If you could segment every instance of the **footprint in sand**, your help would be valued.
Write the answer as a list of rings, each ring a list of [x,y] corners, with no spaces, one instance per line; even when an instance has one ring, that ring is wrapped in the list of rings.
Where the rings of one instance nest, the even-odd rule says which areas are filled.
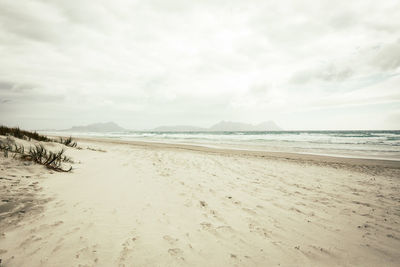
[[[170,248],[172,249],[168,249],[168,253],[172,256],[173,256],[181,260],[184,260],[183,255],[183,251],[181,249],[177,248]]]
[[[76,227],[66,233],[65,235],[68,235],[73,234],[79,231],[80,229],[80,227]]]
[[[191,199],[187,199],[188,200],[185,200],[184,204],[186,207],[190,207],[194,204],[192,204],[192,200]]]
[[[55,227],[56,227],[64,223],[64,222],[60,220],[61,221],[57,221],[50,225],[50,226]]]
[[[223,235],[232,235],[234,232],[233,228],[231,226],[227,225],[221,225],[223,226],[219,226],[216,228],[217,232]]]
[[[241,202],[236,200],[234,200],[232,196],[226,196],[227,199],[231,200],[233,204],[237,205],[241,205]]]
[[[76,252],[75,257],[77,259],[82,263],[87,264],[96,263],[98,262],[97,251],[97,245],[93,245],[91,246],[86,246]]]
[[[204,222],[200,223],[200,224],[204,230],[208,230],[212,228],[212,224],[208,222]]]
[[[22,248],[26,248],[27,247],[31,244],[39,241],[42,240],[42,237],[34,235],[32,235],[26,239],[22,242],[21,242],[19,246]]]
[[[254,210],[247,208],[242,208],[242,210],[252,215],[256,215],[257,214]]]
[[[132,252],[134,248],[134,244],[136,240],[137,242],[137,237],[132,237],[128,239],[122,244],[122,249],[120,253],[119,261],[120,263],[124,263],[127,259],[131,251]]]
[[[201,207],[204,208],[208,206],[208,204],[204,201],[199,201]]]
[[[122,250],[120,254],[120,260],[125,260],[126,256],[127,256],[128,252],[133,250],[134,246],[138,239],[138,236],[136,236],[135,231],[131,231],[129,234],[130,237],[126,239],[124,243],[122,243]]]
[[[179,241],[179,239],[171,237],[172,236],[166,235],[162,237],[164,238],[163,239],[167,241],[170,245],[172,245]]]
[[[52,253],[52,254],[56,252],[62,248],[62,245],[58,245],[54,247],[51,253]]]
[[[255,222],[253,221],[254,222],[250,222],[248,226],[249,230],[251,233],[255,233],[264,238],[270,238],[270,234],[273,233],[262,227]]]

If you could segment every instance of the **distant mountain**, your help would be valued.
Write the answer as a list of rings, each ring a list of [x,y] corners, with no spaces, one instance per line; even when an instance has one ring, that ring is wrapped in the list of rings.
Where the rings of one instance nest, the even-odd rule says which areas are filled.
[[[73,126],[72,128],[64,130],[62,131],[77,132],[117,132],[126,131],[126,130],[115,123],[113,122],[108,122],[104,123],[97,123],[91,124],[84,126]]]
[[[235,122],[226,121],[222,121],[214,125],[209,128],[210,131],[278,131],[282,130],[281,128],[276,125],[273,121],[264,122],[259,124],[254,125],[245,123]]]
[[[185,125],[177,126],[161,126],[153,129],[150,131],[169,132],[183,132],[206,131],[279,131],[283,130],[272,121],[269,121],[254,125],[245,123],[225,121],[222,121],[208,128],[204,128],[192,126]]]
[[[202,131],[206,131],[209,129],[199,127],[184,125],[178,125],[176,126],[162,126],[152,129],[152,131],[167,132],[189,132]]]

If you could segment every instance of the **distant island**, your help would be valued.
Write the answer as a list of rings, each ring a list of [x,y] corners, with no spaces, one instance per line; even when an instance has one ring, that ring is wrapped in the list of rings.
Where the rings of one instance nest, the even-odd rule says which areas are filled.
[[[60,131],[75,132],[121,132],[128,131],[115,123],[113,122],[106,122],[104,123],[95,123],[84,126],[72,126],[74,127],[68,129],[62,130]]]
[[[222,132],[245,131],[281,131],[283,130],[272,121],[263,122],[259,124],[250,124],[238,122],[226,121],[222,121],[208,128],[187,125],[165,126],[160,126],[155,128],[141,131],[168,132]],[[103,123],[95,123],[87,125],[81,126],[74,126],[68,129],[60,130],[67,132],[99,132],[103,133],[108,132],[120,132],[133,131],[124,128],[120,126],[114,122],[107,122]]]

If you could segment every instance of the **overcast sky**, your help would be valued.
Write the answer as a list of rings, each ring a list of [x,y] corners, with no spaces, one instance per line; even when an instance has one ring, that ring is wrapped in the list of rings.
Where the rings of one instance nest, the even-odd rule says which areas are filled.
[[[113,121],[126,128],[141,129],[164,125],[192,124],[198,126],[209,126],[221,120],[228,120],[255,123],[272,120],[285,129],[400,129],[400,0],[277,1],[257,0],[241,1],[207,0],[199,1],[177,0],[146,0],[142,1],[120,0],[0,0],[0,123],[32,129],[63,128],[96,122]]]

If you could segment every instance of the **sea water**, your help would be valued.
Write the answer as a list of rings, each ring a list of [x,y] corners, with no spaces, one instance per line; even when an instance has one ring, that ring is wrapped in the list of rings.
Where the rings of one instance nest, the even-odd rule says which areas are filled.
[[[254,132],[165,132],[143,131],[125,131],[127,132],[104,133],[67,133],[63,132],[63,135],[110,138],[125,140],[157,142],[198,145],[211,147],[280,152],[289,152],[357,158],[383,159],[400,160],[400,131],[288,131]]]

